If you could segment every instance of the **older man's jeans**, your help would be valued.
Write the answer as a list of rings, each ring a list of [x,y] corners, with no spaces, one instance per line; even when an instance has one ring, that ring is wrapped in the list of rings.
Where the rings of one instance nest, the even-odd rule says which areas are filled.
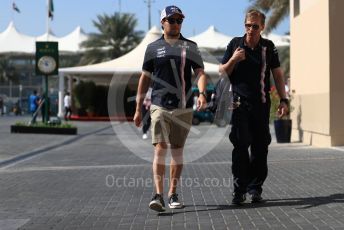
[[[264,103],[259,102],[253,103],[242,101],[239,107],[234,110],[232,118],[232,129],[229,138],[234,147],[232,154],[232,171],[233,177],[234,193],[238,193],[243,194],[247,192],[251,194],[256,193],[262,194],[262,186],[268,174],[267,158],[268,152],[268,146],[271,141],[269,126],[270,102]]]

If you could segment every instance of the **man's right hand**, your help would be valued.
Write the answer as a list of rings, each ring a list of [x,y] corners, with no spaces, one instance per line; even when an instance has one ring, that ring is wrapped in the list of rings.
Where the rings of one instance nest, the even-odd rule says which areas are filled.
[[[245,60],[246,56],[245,55],[245,49],[238,47],[234,52],[232,58],[234,60],[237,62],[239,62]]]
[[[142,111],[136,110],[136,112],[135,112],[133,120],[136,126],[139,127],[141,126],[142,117],[141,112]]]

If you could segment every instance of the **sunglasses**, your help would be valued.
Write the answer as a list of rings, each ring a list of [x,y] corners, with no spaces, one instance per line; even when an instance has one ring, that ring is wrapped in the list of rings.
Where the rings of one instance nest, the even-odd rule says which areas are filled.
[[[245,24],[245,27],[248,29],[252,27],[253,30],[257,30],[261,27],[259,25],[255,24]]]
[[[179,25],[183,23],[183,19],[170,18],[166,18],[166,22],[167,20],[169,24],[173,24],[177,23]]]

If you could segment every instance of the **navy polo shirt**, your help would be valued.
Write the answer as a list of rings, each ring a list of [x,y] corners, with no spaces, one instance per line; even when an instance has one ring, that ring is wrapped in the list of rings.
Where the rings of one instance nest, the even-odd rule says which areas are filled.
[[[164,36],[148,45],[146,50],[142,70],[153,74],[152,77],[152,104],[160,106],[168,109],[183,108],[189,108],[193,106],[192,85],[191,79],[192,75],[191,69],[195,70],[199,68],[204,69],[203,61],[196,43],[187,39],[180,35],[180,37],[175,44],[171,45],[165,41]]]
[[[269,95],[270,87],[270,74],[271,70],[280,67],[278,52],[272,41],[261,37],[259,42],[256,48],[252,49],[248,47],[244,44],[245,36],[241,37],[236,37],[231,40],[227,47],[227,49],[222,60],[222,64],[226,64],[232,56],[235,50],[239,47],[244,48],[245,50],[246,59],[237,63],[234,68],[233,71],[229,77],[232,84],[233,91],[242,97],[252,101],[270,101]]]

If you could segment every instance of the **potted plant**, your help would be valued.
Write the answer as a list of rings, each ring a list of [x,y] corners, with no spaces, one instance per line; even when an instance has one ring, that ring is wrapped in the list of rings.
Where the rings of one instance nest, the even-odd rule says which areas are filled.
[[[290,106],[290,102],[292,98],[293,97],[289,96],[289,110],[287,114],[281,117],[278,117],[277,113],[278,107],[280,103],[280,99],[276,90],[275,86],[272,86],[270,92],[271,102],[270,117],[272,121],[273,119],[275,132],[277,143],[290,143],[291,139],[291,135],[292,121],[290,118],[290,112],[294,109]]]

